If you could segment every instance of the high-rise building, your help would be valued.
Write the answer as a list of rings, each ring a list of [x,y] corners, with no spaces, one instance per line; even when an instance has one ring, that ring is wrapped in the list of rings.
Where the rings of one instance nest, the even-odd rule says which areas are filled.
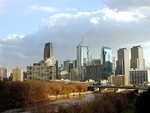
[[[129,84],[129,53],[127,49],[128,48],[122,48],[117,51],[118,57],[117,62],[116,75],[124,75],[125,77],[125,85]]]
[[[33,66],[27,66],[27,75],[28,79],[32,79],[35,80],[33,79],[42,80],[48,80],[46,81],[56,80],[57,68],[55,67],[57,67],[56,63],[57,65],[57,60],[53,57],[54,58],[49,58],[45,60],[43,60],[39,63],[34,63]]]
[[[75,64],[74,60],[70,60],[66,59],[68,60],[64,61],[64,69],[68,71],[68,72],[72,71],[70,70],[75,68]]]
[[[139,70],[130,70],[130,84],[142,85],[146,83],[149,83],[150,81],[150,69],[145,69],[141,70],[137,69]]]
[[[112,61],[112,71],[113,75],[115,75],[116,65],[116,58],[117,57],[113,56]]]
[[[58,75],[58,60],[54,57],[53,52],[53,48],[52,43],[46,43],[44,49],[44,60],[42,60],[38,63],[34,63],[33,66],[27,66],[27,78],[30,79],[46,80],[55,80],[59,78]]]
[[[0,70],[0,80],[3,80],[5,76],[6,78],[7,76],[7,69],[3,67],[1,67]]]
[[[92,65],[100,65],[101,64],[101,60],[99,59],[93,59],[92,61]]]
[[[84,81],[92,79],[90,80],[93,80],[99,82],[104,79],[105,79],[103,75],[104,75],[103,70],[104,70],[103,65],[92,65],[84,67],[86,68],[86,72],[84,77]]]
[[[48,58],[50,58],[54,57],[53,48],[53,47],[52,43],[46,43],[44,49],[44,60]]]
[[[11,80],[16,81],[23,81],[23,71],[20,67],[16,66],[18,67],[12,69],[13,77],[13,79]]]
[[[102,47],[101,52],[101,63],[104,67],[104,72],[106,76],[106,80],[108,76],[112,74],[112,61],[113,55],[112,57],[112,52],[111,48],[107,47]]]
[[[85,45],[84,45],[83,41],[79,43],[77,47],[77,65],[78,67],[83,66],[84,66],[84,62],[85,63],[84,61],[86,61],[86,60],[88,57],[87,53],[88,55],[88,47]]]
[[[138,46],[133,46],[131,49],[131,60],[130,61],[131,65],[131,69],[141,69],[141,70],[145,68],[145,61],[143,55],[143,49],[140,45]]]

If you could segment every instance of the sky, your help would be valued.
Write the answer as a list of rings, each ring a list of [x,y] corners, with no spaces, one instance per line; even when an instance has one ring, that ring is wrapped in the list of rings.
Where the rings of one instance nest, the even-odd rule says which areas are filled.
[[[26,67],[42,60],[43,59],[43,55],[45,43],[52,42],[54,50],[54,55],[57,60],[61,65],[66,59],[75,60],[76,58],[76,46],[81,42],[83,37],[84,44],[88,46],[92,53],[92,58],[96,59],[100,58],[101,48],[103,46],[110,47],[113,51],[113,55],[117,57],[117,50],[120,48],[127,48],[130,52],[131,46],[141,45],[144,49],[144,57],[146,62],[146,66],[150,68],[150,30],[150,0],[43,0],[0,0],[0,67],[4,67],[8,69],[8,72],[11,72],[12,68],[19,66],[26,72]]]

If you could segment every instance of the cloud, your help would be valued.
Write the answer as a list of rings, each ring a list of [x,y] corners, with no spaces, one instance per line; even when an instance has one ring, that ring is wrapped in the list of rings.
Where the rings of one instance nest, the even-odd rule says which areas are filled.
[[[21,40],[26,36],[24,35],[12,34],[8,36],[3,39],[5,41],[10,41],[13,40],[11,41]]]
[[[147,14],[142,14],[141,11],[137,10],[139,11],[119,11],[115,9],[104,8],[104,9],[93,12],[77,12],[76,14],[64,13],[58,13],[49,17],[49,19],[44,19],[43,17],[42,21],[50,27],[54,27],[56,25],[67,25],[65,24],[72,22],[70,21],[75,21],[80,19],[80,21],[85,20],[85,21],[89,21],[94,24],[99,24],[100,22],[100,20],[106,20],[111,21],[109,20],[120,21],[131,22],[143,20],[143,19],[147,17],[145,15]]]
[[[57,12],[58,10],[58,9],[54,7],[41,6],[35,5],[31,5],[33,6],[30,6],[32,10],[40,11],[47,12]]]
[[[121,10],[130,9],[142,7],[150,7],[150,1],[148,0],[102,0],[109,8]]]
[[[106,8],[101,11],[104,13],[103,19],[114,19],[118,21],[128,21],[126,22],[132,21],[136,21],[140,19],[143,19],[145,16],[136,12],[132,11],[134,12],[128,11],[117,11],[116,9],[114,10],[108,9],[110,8]]]
[[[52,15],[48,18],[44,18],[42,19],[44,26],[37,31],[31,34],[26,35],[20,35],[16,34],[10,35],[0,41],[0,55],[3,60],[0,64],[4,64],[4,61],[9,62],[9,68],[16,67],[14,66],[19,65],[25,69],[27,65],[31,65],[35,62],[38,62],[43,59],[44,45],[48,42],[52,42],[54,49],[54,55],[58,60],[60,65],[64,60],[69,59],[76,60],[76,47],[83,37],[85,45],[89,46],[89,48],[92,52],[93,58],[100,58],[100,51],[102,46],[107,46],[112,48],[114,55],[116,55],[118,49],[124,47],[129,47],[128,43],[134,46],[134,45],[138,44],[143,44],[150,41],[149,38],[150,34],[149,29],[150,25],[149,21],[144,21],[148,19],[149,15],[149,8],[140,9],[140,10],[121,11],[116,9],[105,8],[94,12],[77,12],[73,14],[71,13],[59,13]],[[142,13],[142,10],[147,10],[147,12]]]
[[[99,24],[100,22],[100,18],[98,17],[92,17],[90,21],[91,23],[95,24]]]
[[[127,16],[128,18],[129,16],[130,20],[135,19],[132,17],[145,18],[146,21],[149,21],[150,17],[150,1],[148,0],[118,0],[120,1],[116,0],[102,0],[103,2],[103,3],[108,7],[104,9],[107,9],[108,8],[114,11],[116,11],[120,13],[121,18],[124,14],[124,20]]]

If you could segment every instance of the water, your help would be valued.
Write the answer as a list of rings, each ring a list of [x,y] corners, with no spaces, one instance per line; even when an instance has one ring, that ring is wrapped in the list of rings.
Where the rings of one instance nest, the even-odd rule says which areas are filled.
[[[51,101],[44,102],[37,104],[33,104],[29,106],[22,108],[18,109],[8,110],[4,112],[1,113],[36,113],[52,109],[55,109],[57,113],[58,105],[68,106],[71,102],[71,104],[76,103],[80,103],[82,101],[89,101],[93,99],[95,95],[96,94],[90,93],[90,94],[86,94],[78,96],[74,96],[73,98],[69,99],[62,99]]]

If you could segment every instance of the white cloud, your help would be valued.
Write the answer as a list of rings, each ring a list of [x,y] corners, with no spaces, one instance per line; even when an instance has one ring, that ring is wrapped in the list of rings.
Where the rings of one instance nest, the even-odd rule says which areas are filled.
[[[31,65],[35,62],[39,62],[43,57],[44,44],[48,42],[52,42],[53,44],[55,57],[59,60],[59,65],[63,61],[67,59],[76,59],[76,47],[78,43],[82,40],[82,35],[84,38],[84,42],[89,48],[93,54],[93,58],[100,58],[100,50],[102,46],[107,46],[112,48],[114,53],[116,53],[116,50],[123,47],[126,47],[127,44],[131,44],[130,47],[136,44],[143,44],[150,45],[145,43],[150,41],[149,39],[150,33],[149,31],[150,25],[148,21],[144,21],[149,15],[150,10],[149,7],[142,7],[132,10],[119,10],[107,8],[95,11],[96,12],[77,12],[73,14],[71,13],[59,13],[52,15],[47,19],[43,18],[44,26],[38,31],[27,36],[14,34],[8,36],[4,39],[0,41],[0,55],[5,60],[0,62],[0,63],[6,61],[11,62],[10,67],[18,65],[17,62],[20,62],[22,66],[26,67],[27,65],[31,64]],[[39,6],[36,6],[34,10],[45,10],[53,11],[50,9],[43,9]],[[146,48],[150,48],[147,45]],[[5,52],[9,50],[11,52]],[[69,54],[63,54],[67,52]]]
[[[33,10],[41,11],[48,12],[57,12],[59,10],[57,8],[44,6],[32,5],[31,8]]]
[[[111,10],[113,9],[106,8],[102,10],[102,13],[104,13],[103,19],[113,19],[119,21],[124,21],[128,22],[133,21],[137,21],[144,18],[145,16],[141,14],[136,13],[138,12],[126,11],[117,11],[117,9]]]
[[[108,7],[113,9],[124,10],[136,8],[145,7],[145,6],[150,7],[150,0],[102,0]]]
[[[21,40],[26,36],[24,35],[12,34],[3,39],[3,41],[12,41]]]
[[[77,12],[76,14],[64,13],[58,13],[54,15],[50,16],[48,20],[43,18],[42,21],[50,27],[54,27],[56,25],[65,25],[71,21],[74,21],[79,19],[83,19],[83,18],[90,22],[94,24],[99,24],[101,19],[105,20],[109,20],[107,21],[111,20],[127,22],[138,21],[145,18],[146,17],[145,14],[142,14],[141,11],[137,10],[133,11],[119,11],[115,9],[115,10],[107,8],[93,12]]]
[[[100,22],[100,18],[98,17],[91,17],[93,18],[89,21],[94,24],[99,24]]]

